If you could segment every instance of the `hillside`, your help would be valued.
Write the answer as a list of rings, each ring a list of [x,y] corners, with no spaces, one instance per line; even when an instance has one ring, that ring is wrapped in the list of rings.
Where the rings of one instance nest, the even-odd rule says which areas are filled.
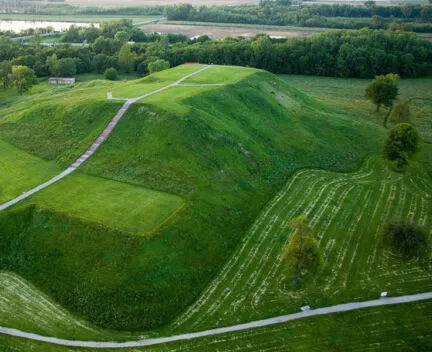
[[[133,104],[106,142],[77,173],[0,215],[1,252],[9,254],[2,259],[1,268],[15,272],[73,313],[99,326],[125,330],[143,330],[167,324],[195,300],[230,256],[264,206],[297,170],[304,168],[324,169],[335,172],[349,172],[357,170],[368,155],[379,152],[385,130],[362,119],[342,114],[306,95],[273,75],[262,71],[232,67],[213,67],[179,85]],[[119,102],[104,102],[106,90],[111,87],[116,97],[135,97],[173,81],[197,68],[189,64],[130,83],[109,83],[102,81],[40,94],[33,98],[3,109],[0,125],[3,152],[7,154],[18,148],[36,156],[27,156],[42,168],[49,164],[52,168],[63,167],[86,148],[90,140],[97,135],[119,106]],[[14,175],[2,176],[2,186],[14,182]],[[141,221],[152,213],[155,221]],[[195,86],[198,84],[226,84],[222,86]],[[134,210],[134,215],[123,221],[122,217]],[[19,194],[28,186],[10,191]],[[151,197],[161,202],[148,203]],[[24,168],[21,172],[33,172]]]

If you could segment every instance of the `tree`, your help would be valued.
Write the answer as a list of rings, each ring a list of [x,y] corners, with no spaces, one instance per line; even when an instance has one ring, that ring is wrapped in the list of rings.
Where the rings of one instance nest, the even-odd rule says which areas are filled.
[[[412,257],[421,255],[423,251],[427,248],[428,242],[428,235],[425,229],[415,224],[411,221],[407,222],[397,221],[391,221],[384,226],[384,239],[397,250],[401,252],[406,257]]]
[[[58,59],[56,54],[55,53],[52,55],[47,57],[46,59],[46,63],[50,72],[51,75],[57,77],[55,76],[59,76],[58,67]]]
[[[120,31],[115,34],[115,39],[119,40],[120,42],[125,43],[129,40],[130,36],[128,32],[124,31]]]
[[[58,75],[61,77],[71,77],[75,75],[76,73],[76,65],[75,61],[71,58],[63,58],[58,61]]]
[[[369,85],[366,89],[366,97],[372,101],[377,107],[376,109],[378,112],[382,104],[389,109],[391,107],[398,94],[398,87],[396,82],[399,78],[399,75],[390,73],[391,74],[376,76],[375,78]]]
[[[121,48],[118,55],[118,61],[119,69],[124,72],[127,73],[133,72],[136,59],[136,53],[132,52],[131,50],[131,46],[128,44],[124,44]]]
[[[403,100],[397,101],[393,108],[389,118],[389,120],[399,122],[410,122],[411,118],[410,104],[410,100],[406,99],[408,100]]]
[[[38,83],[37,78],[33,70],[26,66],[12,66],[12,72],[10,75],[10,80],[13,86],[17,87],[17,91],[20,95],[24,92],[29,90],[33,85]]]
[[[408,158],[412,156],[417,150],[417,148],[419,137],[417,132],[411,124],[405,123],[399,123],[396,127],[389,131],[388,137],[385,143],[384,148],[384,157],[391,161],[396,161],[398,169],[404,168],[408,163]]]
[[[369,0],[364,3],[365,7],[369,8],[370,9],[375,8],[376,6],[376,1]]]
[[[4,88],[8,88],[10,84],[10,75],[12,72],[12,65],[7,61],[2,61],[0,64],[0,80],[2,81],[3,85]]]
[[[110,80],[117,80],[118,74],[117,70],[116,69],[111,67],[105,70],[104,75],[105,79]]]
[[[148,71],[151,73],[162,71],[168,69],[169,69],[170,65],[169,62],[162,59],[160,59],[149,63],[148,66]]]
[[[290,224],[295,230],[290,242],[283,250],[283,257],[290,270],[294,271],[295,275],[292,283],[295,287],[299,278],[299,277],[307,271],[315,269],[320,264],[320,256],[318,248],[318,244],[312,233],[312,231],[305,216],[301,216],[292,220]]]

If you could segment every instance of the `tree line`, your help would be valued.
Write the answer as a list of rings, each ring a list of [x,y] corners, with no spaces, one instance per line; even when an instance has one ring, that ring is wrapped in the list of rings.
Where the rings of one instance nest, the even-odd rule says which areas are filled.
[[[264,6],[203,6],[196,8],[189,4],[174,5],[165,7],[164,13],[168,20],[177,21],[190,21],[268,25],[276,25],[283,26],[288,25],[306,27],[320,27],[340,29],[359,29],[365,27],[376,29],[380,28],[385,29],[390,28],[392,24],[402,25],[408,30],[419,32],[432,32],[432,6],[415,6],[411,5],[382,7],[378,6],[373,6],[369,8],[363,8],[350,5],[325,5],[285,6],[275,1],[266,1]]]
[[[390,73],[394,73],[404,77],[418,77],[432,75],[432,43],[418,38],[415,34],[401,31],[391,31],[363,29],[358,31],[335,31],[318,34],[308,38],[272,39],[266,35],[257,35],[252,40],[241,38],[230,38],[214,41],[205,36],[192,40],[182,35],[163,35],[152,33],[145,33],[135,28],[129,20],[104,23],[100,28],[77,29],[73,27],[65,33],[65,39],[88,40],[89,45],[75,46],[66,43],[49,47],[41,45],[41,40],[37,36],[24,45],[13,41],[8,37],[0,37],[0,62],[7,62],[12,66],[27,66],[39,77],[48,76],[72,76],[76,74],[94,72],[102,73],[111,68],[128,73],[135,72],[141,75],[149,73],[150,64],[159,60],[164,60],[163,66],[175,66],[188,62],[215,63],[213,64],[248,66],[265,69],[274,73],[319,75],[324,76],[369,78]]]

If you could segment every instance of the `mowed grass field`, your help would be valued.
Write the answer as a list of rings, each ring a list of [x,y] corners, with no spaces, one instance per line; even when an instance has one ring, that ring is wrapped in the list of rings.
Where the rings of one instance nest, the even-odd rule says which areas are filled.
[[[371,159],[357,172],[350,174],[336,174],[323,171],[305,170],[296,173],[256,220],[244,238],[237,251],[197,302],[173,323],[173,327],[179,326],[181,330],[201,330],[212,327],[224,326],[277,315],[283,312],[296,312],[305,304],[314,308],[332,305],[337,303],[377,298],[382,291],[387,291],[392,295],[401,295],[432,290],[432,280],[431,276],[432,262],[429,256],[421,260],[406,261],[384,247],[381,234],[384,223],[392,218],[411,219],[422,226],[429,225],[432,208],[432,184],[425,173],[415,169],[405,174],[393,173],[380,159]],[[292,230],[289,226],[290,221],[301,214],[307,217],[314,232],[318,236],[323,262],[317,274],[305,277],[296,289],[291,284],[293,277],[287,272],[281,259],[283,248],[289,241]]]
[[[373,308],[324,316],[319,316],[252,330],[159,345],[133,348],[133,351],[148,352],[185,351],[207,352],[234,351],[314,351],[387,351],[391,352],[414,351],[429,351],[432,347],[432,337],[430,331],[430,324],[432,305],[431,301],[413,303],[393,306]],[[7,336],[0,334],[0,348],[6,351],[65,352],[75,351],[84,352],[96,351],[95,349],[66,347]],[[97,349],[106,352],[120,351],[118,349]]]
[[[29,189],[34,187],[44,182],[62,170],[53,163],[46,162],[35,156],[29,154],[1,140],[0,141],[0,157],[2,162],[0,170],[0,204],[18,196]]]
[[[365,99],[365,90],[370,81],[365,79],[349,79],[307,76],[285,75],[280,75],[286,82],[300,89],[332,109],[354,117],[360,117],[365,120],[368,120],[378,125],[382,125],[387,112],[384,108],[380,112],[376,112],[374,106],[370,101]],[[399,93],[398,100],[409,100],[413,122],[417,128],[423,139],[423,150],[421,154],[421,159],[430,175],[432,175],[432,78],[420,78],[418,79],[401,79],[398,81]],[[395,125],[395,121],[389,121],[389,128]]]
[[[128,234],[89,222],[73,219],[80,207],[61,198],[54,206],[55,188],[40,199],[54,209],[19,208],[1,218],[2,252],[11,254],[1,268],[15,271],[77,315],[97,324],[127,330],[173,323],[160,330],[161,334],[170,334],[238,323],[297,311],[306,303],[315,308],[344,302],[376,298],[384,289],[395,295],[431,290],[431,257],[407,262],[383,246],[379,233],[385,221],[393,217],[412,218],[418,223],[430,226],[432,185],[423,165],[422,153],[405,174],[395,173],[379,157],[385,133],[381,123],[366,117],[371,105],[360,105],[359,113],[311,97],[271,75],[256,70],[225,67],[214,67],[188,80],[183,84],[228,84],[220,87],[176,87],[145,99],[131,107],[106,143],[82,169],[86,173],[114,180],[115,185],[127,183],[178,195],[187,201],[180,215],[160,229],[149,239]],[[371,332],[368,319],[347,318],[346,325],[360,319],[364,329],[358,339],[348,339],[340,329],[332,341],[316,343],[294,333],[289,324],[278,327],[176,344],[180,350],[216,350],[226,346],[233,348],[284,349],[292,340],[296,349],[312,350],[319,346],[355,348],[372,347],[372,341],[391,341],[384,346],[428,346],[431,337],[419,323],[430,317],[430,310],[405,321],[411,331],[401,335],[394,321],[385,319],[387,308],[379,308],[375,316],[382,318],[380,327]],[[292,232],[287,225],[296,215],[307,215],[320,241],[324,261],[318,274],[306,276],[294,291],[290,275],[284,268],[280,255]],[[76,184],[69,180],[68,187],[58,184],[59,193],[71,188],[87,193],[96,206],[104,202],[91,195],[92,183],[84,188],[88,176],[77,174]],[[315,326],[335,327],[342,321],[338,317],[319,317]],[[43,332],[59,333],[48,318]],[[97,87],[105,87],[102,81],[87,86],[96,97]],[[407,315],[405,308],[399,308],[403,318]],[[107,331],[113,339],[124,339]],[[71,196],[80,200],[80,191]],[[39,344],[27,343],[34,348],[41,348]],[[132,213],[130,221],[139,222]],[[34,256],[43,249],[44,256]],[[397,332],[400,340],[392,341]],[[81,336],[94,336],[84,331]],[[322,329],[322,337],[330,331]],[[100,222],[109,225],[106,218]]]
[[[58,212],[66,213],[84,220],[97,223],[107,227],[139,235],[149,235],[160,225],[169,219],[177,211],[185,204],[180,197],[167,193],[159,192],[128,184],[86,175],[79,172],[66,178],[36,194],[35,196],[23,203],[24,207],[30,203],[35,204],[39,207],[51,209]]]

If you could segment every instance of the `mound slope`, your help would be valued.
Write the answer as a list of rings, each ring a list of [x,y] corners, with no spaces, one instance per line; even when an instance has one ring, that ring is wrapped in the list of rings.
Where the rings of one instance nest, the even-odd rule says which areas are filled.
[[[315,101],[271,74],[250,69],[239,81],[237,68],[217,68],[218,84],[222,73],[227,77],[227,85],[222,87],[177,87],[134,104],[125,115],[107,141],[82,168],[85,173],[177,195],[186,201],[184,208],[171,221],[155,231],[152,238],[144,239],[70,217],[52,210],[22,209],[0,216],[0,235],[5,239],[2,250],[10,255],[1,268],[17,272],[69,309],[100,326],[131,330],[151,328],[169,322],[195,299],[231,254],[254,219],[291,174],[302,167],[320,168],[336,171],[351,171],[357,168],[366,155],[377,151],[384,131],[354,118],[336,114],[328,107]],[[42,137],[49,143],[53,136],[48,132]],[[56,156],[57,161],[69,153],[60,151]],[[232,84],[229,80],[231,73],[236,79]],[[17,136],[9,138],[19,141]]]

